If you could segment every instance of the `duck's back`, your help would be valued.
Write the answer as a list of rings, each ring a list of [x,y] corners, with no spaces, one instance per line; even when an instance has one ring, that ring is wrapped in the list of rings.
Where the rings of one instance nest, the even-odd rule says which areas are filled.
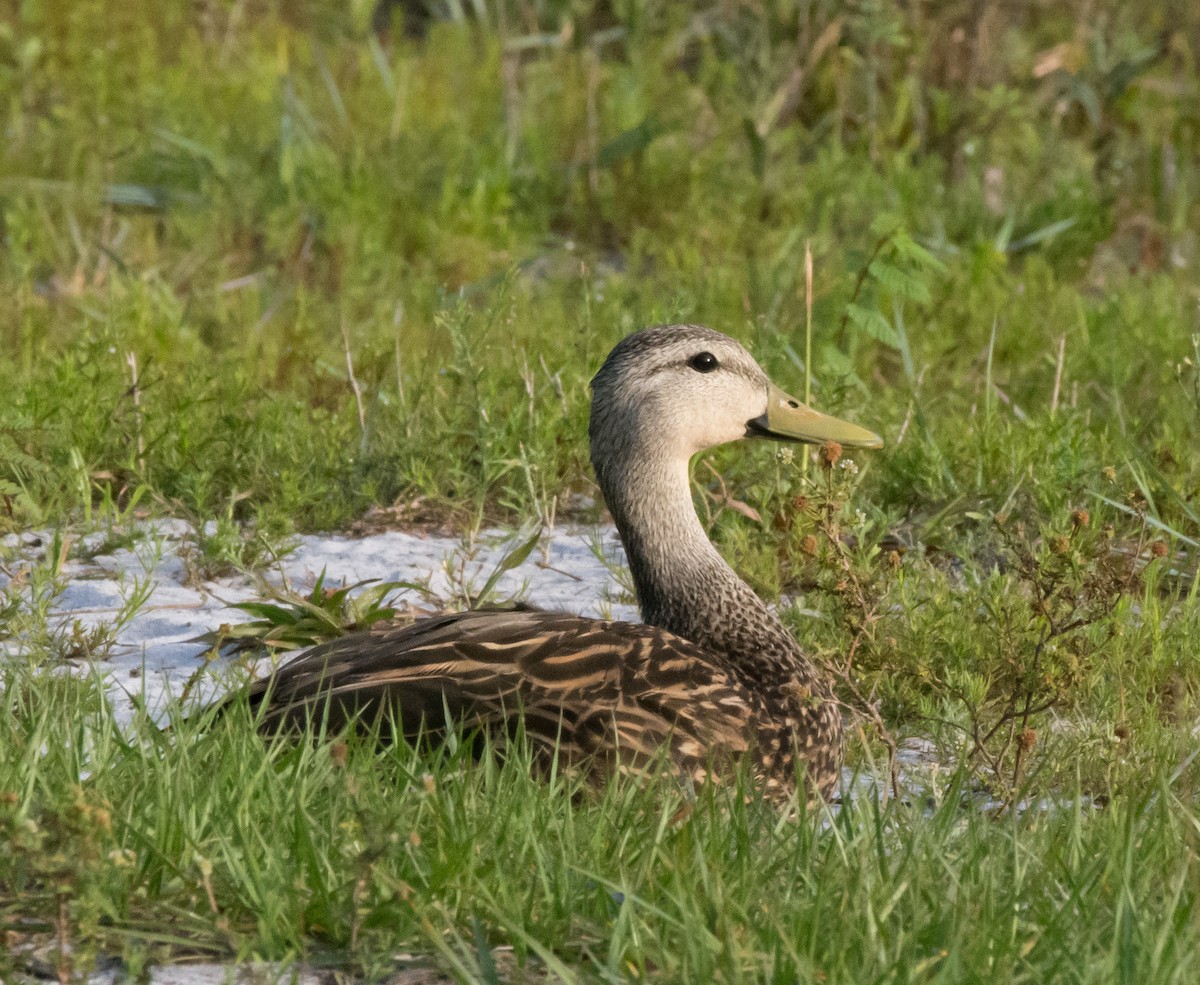
[[[251,706],[262,709],[262,727],[273,731],[315,719],[336,731],[352,721],[397,728],[409,737],[444,732],[448,722],[487,730],[502,739],[512,733],[519,718],[526,735],[543,755],[555,749],[565,761],[587,761],[604,772],[619,766],[636,766],[661,755],[666,747],[685,773],[700,779],[714,762],[742,757],[749,747],[755,717],[752,698],[707,652],[686,640],[653,626],[526,609],[484,610],[425,618],[404,626],[386,626],[336,639],[313,649],[249,688]]]

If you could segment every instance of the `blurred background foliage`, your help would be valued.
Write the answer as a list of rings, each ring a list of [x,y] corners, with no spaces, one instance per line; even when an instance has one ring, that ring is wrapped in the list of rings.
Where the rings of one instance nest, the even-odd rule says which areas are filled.
[[[24,526],[147,490],[160,509],[281,516],[301,529],[344,525],[373,503],[426,500],[504,517],[593,496],[582,442],[589,377],[616,338],[653,321],[695,319],[741,337],[789,389],[811,376],[815,403],[875,425],[890,441],[864,476],[864,496],[892,517],[942,527],[983,502],[998,510],[1010,497],[1057,510],[1102,487],[1100,468],[1117,466],[1173,532],[1195,531],[1200,397],[1192,335],[1200,330],[1200,8],[1190,0],[945,2],[790,0],[649,3],[552,0],[209,0],[197,3],[5,0],[0,5],[0,281],[0,526]],[[779,484],[774,464],[718,452],[713,462],[764,498]],[[813,365],[804,366],[805,246],[814,254]]]

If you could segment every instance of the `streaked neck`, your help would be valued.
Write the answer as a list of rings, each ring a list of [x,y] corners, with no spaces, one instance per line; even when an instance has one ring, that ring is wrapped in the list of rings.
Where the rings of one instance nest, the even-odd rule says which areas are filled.
[[[596,462],[596,469],[601,488],[625,546],[644,622],[668,630],[728,659],[734,668],[753,675],[783,676],[790,681],[816,678],[815,672],[779,619],[723,559],[702,528],[691,497],[687,460],[663,454],[641,454]]]

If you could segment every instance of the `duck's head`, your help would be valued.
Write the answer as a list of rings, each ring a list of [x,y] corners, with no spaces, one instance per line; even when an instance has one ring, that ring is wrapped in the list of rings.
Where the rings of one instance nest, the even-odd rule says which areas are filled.
[[[870,430],[810,409],[775,385],[742,345],[721,333],[700,326],[672,325],[651,327],[628,336],[615,347],[593,380],[590,434],[593,459],[598,463],[614,458],[619,451],[686,460],[702,449],[744,438],[766,438],[817,445],[832,441],[848,448],[880,448],[883,440]]]

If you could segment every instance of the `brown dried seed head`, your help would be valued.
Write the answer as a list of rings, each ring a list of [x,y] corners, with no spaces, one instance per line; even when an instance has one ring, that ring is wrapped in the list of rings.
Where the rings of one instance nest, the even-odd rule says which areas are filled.
[[[887,552],[885,559],[888,567],[894,570],[900,568],[902,563],[900,553],[894,550],[893,550]]]
[[[1090,525],[1090,515],[1086,509],[1075,509],[1071,515],[1071,524],[1074,529],[1085,528]]]
[[[1068,538],[1062,535],[1056,535],[1050,539],[1048,546],[1052,554],[1059,555],[1063,555],[1069,552],[1070,548],[1070,543]]]
[[[810,556],[815,556],[818,551],[818,543],[817,539],[814,535],[810,534],[805,536],[801,543],[801,550],[806,554]]]
[[[348,749],[347,744],[343,741],[335,741],[329,745],[329,755],[334,764],[343,768],[346,764],[348,755]]]
[[[819,453],[819,460],[822,466],[827,469],[832,469],[841,457],[843,453],[842,445],[835,441],[827,441],[821,447]]]
[[[1021,733],[1019,737],[1019,743],[1023,751],[1027,752],[1033,749],[1037,742],[1038,738],[1037,732],[1031,728],[1026,728]]]
[[[1164,558],[1168,553],[1168,549],[1167,545],[1164,541],[1158,540],[1150,544],[1150,552],[1154,558]]]
[[[808,497],[803,495],[798,495],[793,498],[792,503],[795,510],[800,511],[806,510],[808,506]]]

